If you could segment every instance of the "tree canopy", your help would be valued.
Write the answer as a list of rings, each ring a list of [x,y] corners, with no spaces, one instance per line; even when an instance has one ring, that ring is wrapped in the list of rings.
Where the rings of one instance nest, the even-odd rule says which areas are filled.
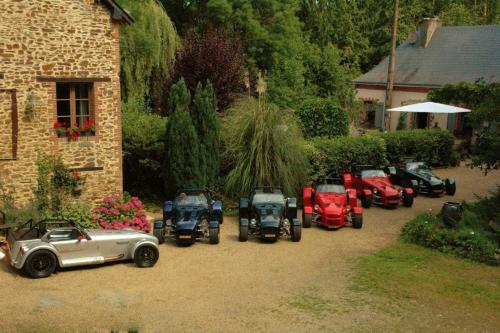
[[[482,168],[486,173],[493,169],[500,169],[500,84],[494,83],[488,84],[483,81],[479,81],[475,83],[460,83],[456,85],[446,85],[439,89],[434,90],[429,93],[429,99],[436,102],[460,105],[471,109],[473,112],[467,115],[473,126],[477,131],[477,140],[476,144],[472,146],[473,157],[472,158],[472,166]]]
[[[122,25],[120,38],[121,54],[121,65],[122,97],[125,101],[133,99],[144,100],[156,108],[160,105],[162,81],[168,76],[173,62],[178,44],[178,37],[173,24],[162,6],[156,0],[119,0],[120,4],[132,15],[135,21],[132,25]]]

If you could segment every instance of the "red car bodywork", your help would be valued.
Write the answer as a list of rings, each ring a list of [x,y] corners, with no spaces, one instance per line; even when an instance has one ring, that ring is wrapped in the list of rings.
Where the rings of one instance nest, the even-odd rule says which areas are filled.
[[[384,176],[368,177],[363,177],[359,174],[354,174],[346,173],[342,175],[345,185],[354,188],[359,197],[364,195],[367,200],[376,204],[388,207],[396,207],[400,204],[407,206],[412,206],[414,193],[412,188],[405,188],[398,186],[392,184],[388,176],[384,174]],[[368,191],[369,191],[371,197],[367,199]]]
[[[357,200],[356,191],[353,189],[347,189],[345,193],[325,192],[315,193],[315,189],[311,186],[305,186],[303,189],[303,219],[308,213],[312,217],[312,221],[317,223],[323,227],[335,229],[342,227],[347,223],[351,223],[354,214],[358,215],[362,215],[362,208],[357,206]]]

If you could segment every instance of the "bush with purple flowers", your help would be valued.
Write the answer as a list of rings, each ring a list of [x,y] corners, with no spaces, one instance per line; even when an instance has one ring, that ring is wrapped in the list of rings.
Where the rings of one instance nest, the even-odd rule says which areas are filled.
[[[144,211],[144,207],[141,201],[136,197],[127,196],[126,194],[122,200],[119,195],[111,195],[103,199],[101,206],[94,209],[93,212],[93,218],[95,222],[105,229],[112,229],[117,230],[130,228],[139,231],[150,232],[151,226],[146,217]]]

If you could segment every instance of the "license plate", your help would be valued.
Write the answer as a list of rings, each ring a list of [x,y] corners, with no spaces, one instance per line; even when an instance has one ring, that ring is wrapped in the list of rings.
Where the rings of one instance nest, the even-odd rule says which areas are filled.
[[[264,237],[269,238],[274,238],[277,236],[274,234],[265,234]]]
[[[179,239],[191,239],[191,235],[179,235]]]

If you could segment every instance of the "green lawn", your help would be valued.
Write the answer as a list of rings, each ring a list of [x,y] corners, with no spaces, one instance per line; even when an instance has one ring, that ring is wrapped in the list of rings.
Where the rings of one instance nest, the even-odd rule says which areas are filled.
[[[357,258],[356,263],[356,274],[352,288],[356,292],[365,292],[377,295],[401,303],[411,300],[419,304],[426,303],[435,307],[437,311],[443,310],[464,311],[471,313],[479,313],[484,317],[499,319],[498,309],[500,309],[500,268],[472,262],[460,259],[412,244],[398,243],[368,256]]]

